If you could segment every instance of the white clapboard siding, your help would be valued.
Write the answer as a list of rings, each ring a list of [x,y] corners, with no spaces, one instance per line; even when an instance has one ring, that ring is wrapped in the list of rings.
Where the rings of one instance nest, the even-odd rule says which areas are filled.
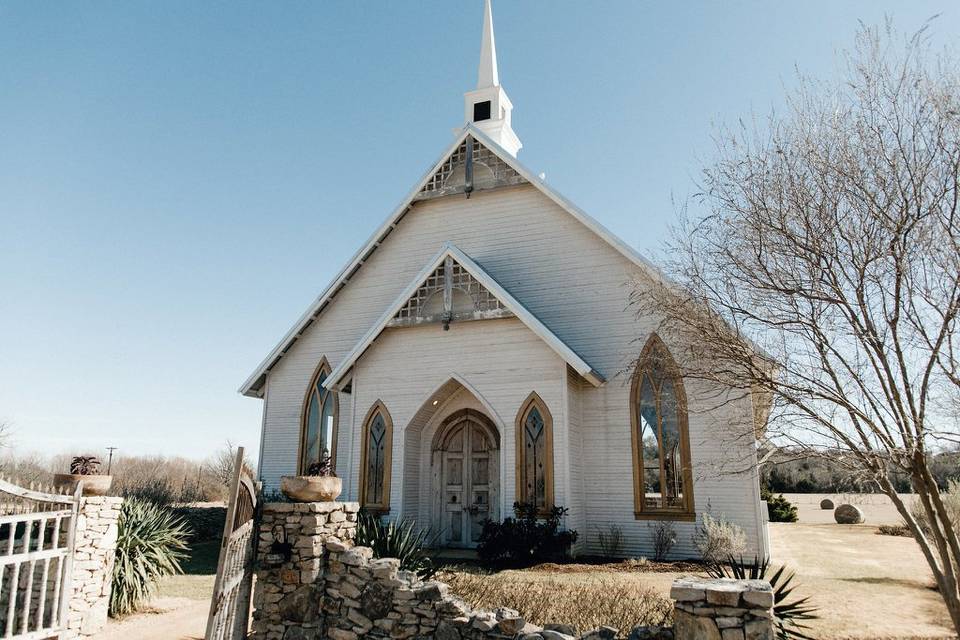
[[[513,429],[515,414],[531,389],[510,376],[518,364],[511,350],[530,355],[542,351],[555,366],[536,383],[551,387],[545,398],[554,419],[556,503],[572,508],[568,525],[580,531],[579,550],[597,552],[596,532],[614,522],[623,528],[626,554],[652,554],[650,527],[633,517],[628,366],[657,324],[654,318],[637,319],[627,304],[631,279],[639,267],[529,184],[460,196],[448,196],[418,203],[272,370],[268,379],[261,475],[267,489],[278,487],[280,475],[295,472],[304,393],[322,356],[335,367],[445,242],[453,242],[609,382],[597,389],[570,379],[565,365],[517,321],[493,320],[454,324],[445,336],[438,327],[391,329],[357,362],[354,394],[341,394],[337,464],[347,498],[356,498],[360,423],[375,398],[397,393],[397,412],[388,404],[395,425],[394,446],[402,446],[403,430],[422,400],[472,357],[469,380],[481,386],[496,378],[507,382],[491,391],[493,404],[507,428],[503,435],[501,469],[507,479],[500,493],[506,507],[513,501]],[[760,538],[756,478],[717,470],[729,459],[750,459],[754,442],[738,438],[750,425],[749,401],[726,405],[703,414],[692,389],[688,389],[696,508],[701,513],[707,506],[743,526],[754,546]],[[383,347],[406,340],[418,341],[382,382],[371,384],[369,363]],[[392,498],[398,506],[411,492],[401,450],[394,450]],[[692,555],[693,524],[677,523],[679,539],[675,555]],[[452,343],[469,333],[479,338],[454,350],[431,351],[433,344]],[[422,503],[408,508],[421,513]],[[428,361],[429,372],[419,366]],[[421,331],[431,339],[422,342]]]

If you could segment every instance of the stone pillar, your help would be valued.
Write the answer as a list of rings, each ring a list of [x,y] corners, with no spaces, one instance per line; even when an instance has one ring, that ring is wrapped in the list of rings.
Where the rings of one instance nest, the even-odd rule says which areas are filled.
[[[670,595],[675,601],[674,624],[674,637],[679,640],[775,640],[773,610],[774,597],[770,582],[759,580],[709,579],[686,577],[674,580]]]
[[[72,594],[70,598],[67,623],[67,638],[95,636],[105,625],[107,620],[118,531],[118,520],[123,499],[119,497],[83,497],[81,501],[76,525],[75,544],[72,571]]]
[[[320,607],[324,592],[324,567],[327,541],[351,543],[355,535],[359,503],[323,502],[319,503],[268,503],[264,505],[258,540],[257,582],[254,594],[253,637],[257,640],[299,640],[324,637]]]

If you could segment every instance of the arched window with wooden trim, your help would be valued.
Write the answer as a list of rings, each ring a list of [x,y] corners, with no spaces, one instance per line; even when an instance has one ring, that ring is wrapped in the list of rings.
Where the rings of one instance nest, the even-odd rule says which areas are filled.
[[[325,451],[330,455],[333,468],[336,469],[336,448],[338,432],[339,407],[337,393],[321,386],[331,371],[328,361],[323,358],[310,384],[304,401],[301,422],[301,430],[299,464],[299,473],[306,473],[311,464],[319,462]]]
[[[361,506],[370,511],[381,513],[389,512],[393,424],[391,417],[384,404],[378,400],[367,413],[362,434],[360,492]]]
[[[680,371],[665,344],[655,333],[647,342],[642,352],[633,378],[631,396],[631,409],[635,515],[639,518],[648,517],[683,519],[694,519],[686,395]]]
[[[553,507],[554,498],[553,475],[553,423],[551,414],[540,397],[535,392],[530,394],[521,407],[516,419],[516,498],[517,502],[536,505],[539,511],[545,512]]]

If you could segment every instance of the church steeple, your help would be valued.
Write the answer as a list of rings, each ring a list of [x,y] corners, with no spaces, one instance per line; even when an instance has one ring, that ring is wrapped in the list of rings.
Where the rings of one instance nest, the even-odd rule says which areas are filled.
[[[483,28],[478,76],[477,89],[499,86],[499,82],[496,49],[492,20],[492,10],[490,0],[485,0],[485,4]]]
[[[511,127],[511,114],[513,106],[499,82],[497,58],[492,16],[491,0],[485,0],[483,29],[477,85],[476,89],[465,94],[465,118],[468,123],[472,123],[512,155],[516,156],[523,145]]]

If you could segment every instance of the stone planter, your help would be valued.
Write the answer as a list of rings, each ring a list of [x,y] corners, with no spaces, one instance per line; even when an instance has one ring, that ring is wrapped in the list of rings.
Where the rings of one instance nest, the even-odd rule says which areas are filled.
[[[296,502],[330,502],[335,501],[342,491],[342,480],[334,476],[282,476],[280,488],[284,495]]]
[[[106,496],[112,484],[112,476],[108,475],[87,475],[63,473],[54,474],[54,485],[59,488],[66,488],[71,491],[75,490],[78,482],[83,481],[82,496]]]

